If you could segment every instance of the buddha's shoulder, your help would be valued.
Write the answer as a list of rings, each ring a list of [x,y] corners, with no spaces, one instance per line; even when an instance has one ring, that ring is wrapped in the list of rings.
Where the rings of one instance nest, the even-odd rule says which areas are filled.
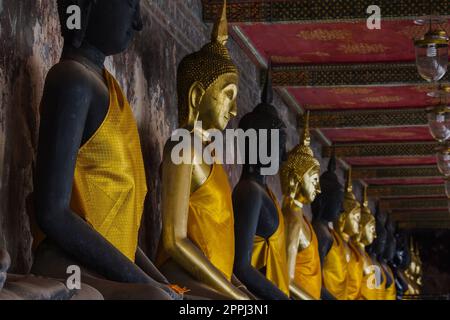
[[[80,63],[72,60],[63,60],[53,66],[49,71],[46,78],[46,85],[56,89],[69,88],[74,88],[78,89],[89,88],[93,86],[95,79],[92,77],[92,73],[87,70],[87,68]]]
[[[250,179],[241,179],[237,184],[234,189],[233,193],[237,195],[240,195],[244,197],[250,201],[262,200],[265,193],[262,187],[256,182]]]
[[[164,146],[163,151],[163,160],[171,159],[173,151],[174,153],[175,151],[177,156],[181,156],[184,152],[188,152],[193,153],[190,151],[195,150],[194,145],[193,133],[186,129],[182,128],[177,128],[171,135],[167,140]],[[192,153],[191,156],[192,158]]]

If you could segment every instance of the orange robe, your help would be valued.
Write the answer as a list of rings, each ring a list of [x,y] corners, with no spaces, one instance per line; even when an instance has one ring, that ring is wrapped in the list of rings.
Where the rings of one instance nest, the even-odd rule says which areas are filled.
[[[214,163],[208,179],[195,191],[191,194],[189,204],[188,229],[187,236],[205,255],[212,264],[225,275],[228,280],[231,280],[233,272],[235,245],[234,230],[234,218],[231,193],[231,189],[227,175],[221,164]]]
[[[79,149],[75,167],[70,208],[81,217],[116,248],[130,260],[134,261],[138,243],[138,235],[147,189],[141,146],[136,122],[129,104],[118,83],[110,73],[105,68],[104,76],[109,92],[109,103],[107,115],[100,126],[88,141]],[[46,237],[38,227],[34,224],[35,247]]]
[[[377,280],[376,275],[376,270],[373,265],[373,262],[369,255],[364,251],[363,260],[364,262],[363,277],[361,285],[361,294],[360,299],[365,300],[377,300],[376,281]]]
[[[255,234],[252,257],[252,266],[259,270],[265,268],[266,272],[265,274],[267,279],[269,280],[288,296],[290,295],[289,284],[290,283],[289,278],[287,262],[286,241],[285,228],[283,215],[277,199],[270,189],[267,190],[273,201],[277,209],[279,220],[279,227],[269,239],[265,239],[256,235]]]
[[[356,300],[360,299],[361,293],[361,289],[363,278],[363,274],[364,262],[362,257],[358,249],[350,241],[348,244],[351,250],[350,260],[348,264],[348,274],[347,297],[348,300]]]
[[[346,258],[345,245],[343,241],[340,237],[334,230],[330,230],[334,238],[332,246],[330,250],[324,260],[324,264],[322,272],[323,276],[323,283],[325,287],[333,296],[339,300],[347,300],[347,293],[348,271]]]
[[[319,300],[321,296],[322,280],[321,266],[319,253],[317,236],[308,220],[303,216],[303,220],[310,230],[311,234],[311,242],[308,247],[298,252],[296,259],[294,281],[296,285],[304,290],[315,299]]]

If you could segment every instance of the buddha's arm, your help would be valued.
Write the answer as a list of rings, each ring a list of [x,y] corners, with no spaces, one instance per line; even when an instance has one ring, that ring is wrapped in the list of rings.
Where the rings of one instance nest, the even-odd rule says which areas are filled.
[[[82,70],[72,65],[66,63],[63,69],[59,67],[53,69],[48,75],[42,103],[43,107],[41,122],[35,181],[35,198],[37,222],[48,238],[52,239],[57,245],[87,267],[111,280],[123,282],[138,283],[149,283],[157,286],[161,286],[148,276],[75,213],[70,208],[73,178],[78,151],[81,143],[87,117],[93,89],[87,83]]]
[[[289,276],[290,282],[293,283],[295,276],[295,270],[297,254],[298,252],[300,235],[302,227],[302,213],[300,208],[294,208],[290,205],[286,203],[286,199],[283,208],[284,219],[285,223],[286,237],[287,259]]]
[[[326,231],[324,227],[319,225],[320,224],[314,224],[314,228],[317,236],[319,249],[319,255],[321,263],[321,267],[323,271],[323,269],[325,258],[331,248],[332,244],[332,238],[326,236]],[[326,288],[322,283],[321,295],[321,299],[324,300],[337,300]]]
[[[138,266],[147,274],[152,278],[160,283],[164,284],[169,285],[168,281],[161,272],[157,269],[153,263],[142,250],[138,247],[136,252],[135,261],[136,265]]]
[[[260,189],[252,189],[252,186],[244,182],[240,182],[233,193],[233,203],[235,222],[235,256],[234,271],[239,280],[243,282],[249,290],[261,299],[268,299],[287,300],[288,298],[281,290],[270,281],[258,270],[253,267],[251,261],[253,250],[254,238],[256,234],[257,227],[262,204]]]
[[[162,212],[163,222],[162,239],[164,247],[173,259],[197,279],[233,299],[249,299],[246,295],[235,287],[207,258],[199,248],[187,236],[190,191],[192,168],[192,164],[181,164],[177,165],[172,162],[171,156],[172,145],[170,141],[166,146],[162,168]]]
[[[300,208],[293,208],[289,205],[285,205],[283,209],[285,219],[286,232],[287,256],[290,284],[289,286],[291,294],[294,299],[301,300],[315,300],[310,295],[294,282],[295,276],[295,272],[296,262],[299,245],[300,235],[302,230],[305,226],[302,217],[303,213],[302,213]]]

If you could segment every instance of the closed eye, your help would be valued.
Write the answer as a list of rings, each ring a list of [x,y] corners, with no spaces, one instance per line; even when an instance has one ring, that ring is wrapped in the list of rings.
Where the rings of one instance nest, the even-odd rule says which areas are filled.
[[[232,101],[236,99],[238,90],[236,85],[234,84],[228,84],[224,89],[224,94]]]

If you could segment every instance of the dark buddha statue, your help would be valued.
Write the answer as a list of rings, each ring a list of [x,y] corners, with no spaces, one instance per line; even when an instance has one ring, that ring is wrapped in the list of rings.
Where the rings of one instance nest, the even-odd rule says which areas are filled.
[[[408,290],[408,282],[403,272],[407,269],[410,262],[409,252],[408,250],[407,239],[403,233],[397,232],[395,234],[396,244],[394,257],[392,261],[391,266],[394,272],[395,283],[396,285],[397,296],[400,300]]]
[[[334,237],[330,229],[330,225],[336,224],[343,210],[343,204],[344,188],[340,183],[336,174],[336,159],[334,153],[331,158],[330,158],[327,171],[320,176],[320,186],[322,191],[311,204],[313,216],[312,224],[318,239],[319,254],[323,271],[325,263],[326,258],[332,247],[334,242]],[[336,299],[323,284],[322,288],[321,299]]]
[[[233,192],[233,200],[235,240],[235,254],[234,271],[236,275],[253,294],[262,299],[288,299],[289,291],[289,279],[287,265],[283,215],[277,199],[267,184],[267,177],[260,172],[264,166],[260,161],[258,149],[258,158],[255,164],[250,164],[248,157],[249,151],[249,144],[246,140],[246,152],[247,158],[244,165],[241,177]],[[279,162],[286,158],[286,140],[285,125],[279,117],[275,108],[271,105],[273,96],[270,67],[263,92],[261,103],[251,112],[247,114],[241,119],[239,127],[244,130],[255,129],[280,130],[279,141]],[[267,142],[268,154],[271,154],[271,138],[270,133]],[[268,253],[264,257],[264,252]],[[267,263],[270,258],[271,262]]]
[[[381,263],[386,276],[386,293],[385,300],[396,300],[397,292],[396,294],[395,278],[394,273],[391,267],[394,258],[396,245],[396,240],[394,235],[395,229],[394,225],[389,216],[386,221],[386,226],[385,224],[386,232],[386,244],[384,252],[382,258]]]
[[[64,42],[61,60],[47,74],[41,105],[41,119],[35,181],[35,212],[37,223],[43,233],[43,237],[35,236],[37,244],[33,273],[60,278],[67,278],[66,270],[69,265],[81,266],[83,280],[100,291],[106,299],[168,299],[179,296],[171,289],[167,281],[138,247],[138,232],[147,189],[141,149],[136,123],[127,100],[114,77],[104,67],[105,58],[122,52],[129,46],[134,34],[142,29],[139,0],[57,0]],[[66,27],[67,7],[75,4],[81,8],[83,27],[79,30],[70,30]]]

